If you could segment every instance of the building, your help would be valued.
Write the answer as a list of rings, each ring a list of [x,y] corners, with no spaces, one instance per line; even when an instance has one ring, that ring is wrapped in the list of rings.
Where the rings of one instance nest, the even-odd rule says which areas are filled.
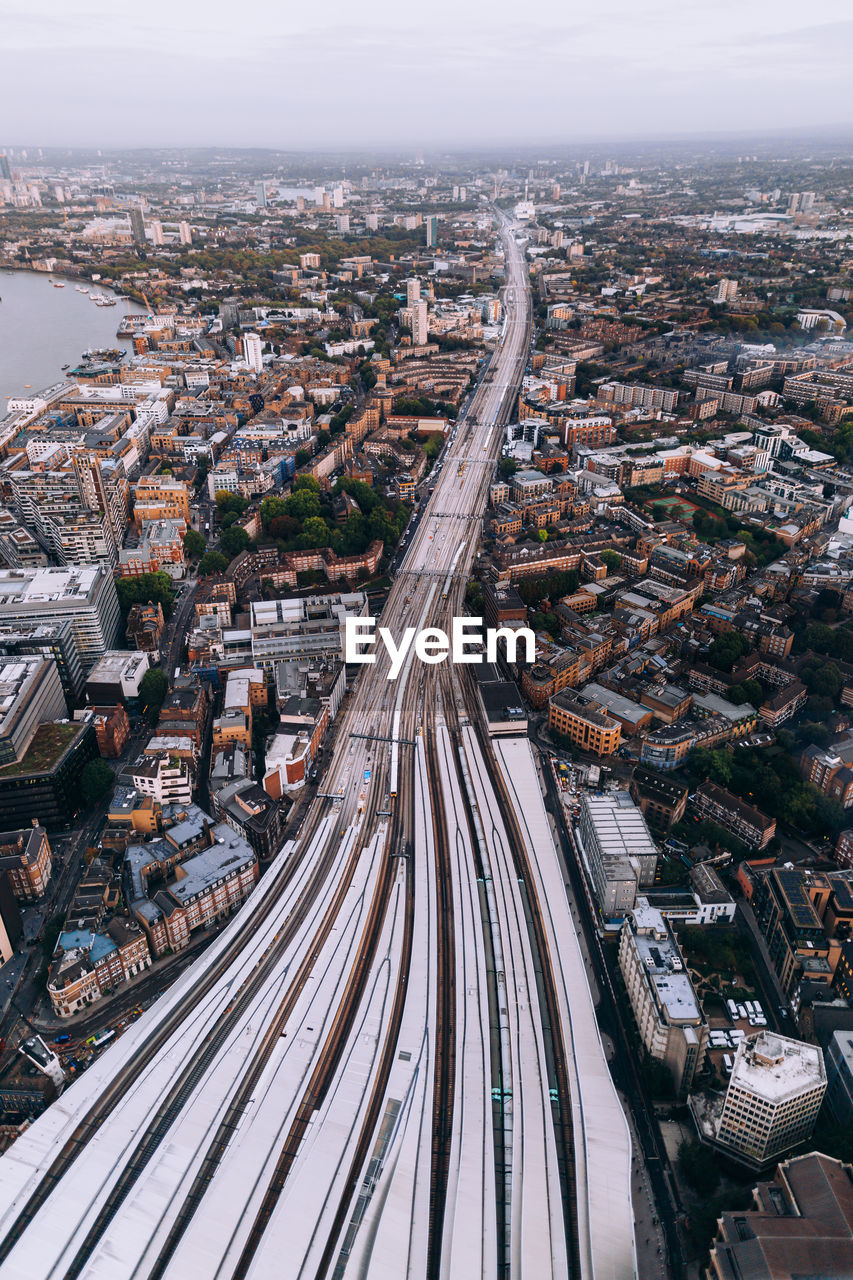
[[[754,1208],[723,1212],[718,1221],[717,1239],[712,1247],[707,1272],[708,1280],[789,1280],[795,1277],[853,1277],[853,1169],[819,1152],[813,1152],[781,1163],[771,1181],[759,1183],[753,1190]]]
[[[279,660],[304,660],[316,658],[343,658],[346,616],[368,617],[368,597],[362,592],[350,593],[252,602],[250,606],[251,655],[255,665],[266,667]]]
[[[120,757],[131,736],[130,720],[123,705],[118,703],[113,706],[93,707],[92,711],[99,752],[104,759],[116,759]],[[86,712],[75,712],[75,719],[87,714]]]
[[[683,1096],[689,1091],[705,1057],[708,1038],[708,1027],[685,967],[677,941],[668,922],[644,898],[640,898],[624,923],[620,936],[619,964],[643,1044],[650,1056],[664,1063],[671,1072],[677,1092]]]
[[[188,803],[192,800],[193,780],[187,760],[163,752],[152,756],[145,756],[142,762],[133,768],[130,775],[132,784],[141,795],[149,796],[162,805],[174,803]]]
[[[738,1048],[723,1105],[716,1136],[717,1144],[751,1167],[760,1168],[777,1159],[809,1138],[822,1103],[827,1082],[822,1049],[764,1030],[743,1040]]]
[[[753,909],[766,941],[771,960],[780,983],[789,997],[795,997],[801,980],[831,984],[838,961],[839,944],[831,935],[837,931],[837,922],[850,914],[850,895],[849,872],[840,872],[834,875],[786,867],[769,867],[764,873],[755,877],[753,892]],[[844,900],[849,908],[844,910]]]
[[[614,753],[620,744],[621,736],[621,726],[619,722],[605,713],[594,701],[584,702],[575,694],[564,691],[554,695],[549,699],[548,728],[554,730],[582,749],[601,757]]]
[[[136,650],[153,655],[155,660],[159,655],[160,641],[165,628],[165,619],[163,614],[162,605],[158,602],[145,604],[137,603],[130,608],[126,625],[126,635],[129,643]]]
[[[71,618],[67,618],[52,624],[21,624],[0,628],[0,656],[36,655],[55,662],[66,698],[70,702],[76,701],[82,694],[84,678],[82,665]]]
[[[620,791],[604,795],[585,793],[582,797],[578,834],[601,913],[605,919],[623,919],[634,907],[638,888],[650,886],[654,881],[657,862],[657,850],[642,815],[628,794]]]
[[[59,720],[67,716],[66,701],[56,664],[52,661],[39,656],[0,657],[0,764],[7,764],[21,759],[32,741],[39,726],[48,721]]]
[[[425,236],[425,243],[427,248],[433,248],[437,247],[438,241],[438,219],[437,215],[428,215],[424,218]]]
[[[215,813],[247,841],[261,861],[268,861],[277,854],[281,846],[285,822],[285,809],[270,797],[261,786],[247,778],[231,781],[211,796]]]
[[[417,347],[425,345],[428,341],[429,334],[427,301],[419,299],[411,305],[411,321],[412,343]]]
[[[92,668],[87,678],[85,687],[87,700],[92,704],[103,705],[118,703],[134,707],[138,704],[141,683],[150,667],[149,653],[140,651],[108,650]]]
[[[184,808],[176,806],[166,816],[172,823],[162,836],[142,845],[128,845],[125,857],[125,895],[136,918],[144,929],[154,956],[185,949],[196,930],[212,926],[232,914],[252,891],[258,879],[258,857],[245,838],[224,822],[212,826],[209,818],[193,804]]]
[[[243,347],[244,361],[255,374],[261,374],[263,367],[263,342],[258,334],[252,332],[243,334]]]
[[[47,988],[55,1014],[63,1017],[71,1016],[151,966],[151,955],[145,934],[135,921],[116,917],[103,929],[95,932],[84,929],[68,929],[60,934],[48,975]]]
[[[6,872],[13,896],[19,901],[36,901],[46,893],[52,871],[52,861],[50,845],[46,830],[33,819],[33,824],[21,830],[0,833],[0,873]]]
[[[55,625],[70,619],[84,673],[112,646],[117,636],[120,622],[120,608],[112,573],[105,566],[87,565],[80,567],[67,566],[13,570],[0,568],[0,627],[24,625]]]
[[[776,821],[713,782],[705,782],[698,787],[692,802],[698,814],[724,828],[749,847],[760,849],[765,848],[775,836]]]
[[[145,225],[143,211],[141,207],[135,206],[130,209],[129,214],[130,231],[133,245],[145,248],[146,242]]]
[[[633,772],[630,787],[630,793],[652,831],[664,835],[683,818],[687,806],[688,789],[686,785],[664,777],[654,770],[638,767]]]
[[[0,825],[7,829],[22,828],[36,816],[48,831],[70,827],[82,804],[80,776],[86,764],[99,755],[93,721],[89,719],[85,722],[45,722],[38,727],[27,749],[19,760],[0,766]]]
[[[825,1055],[827,1086],[824,1105],[829,1115],[836,1124],[847,1127],[853,1124],[853,1030],[837,1030],[833,1034]]]

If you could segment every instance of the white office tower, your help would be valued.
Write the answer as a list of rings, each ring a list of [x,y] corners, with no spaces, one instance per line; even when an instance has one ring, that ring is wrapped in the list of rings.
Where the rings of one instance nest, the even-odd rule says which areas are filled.
[[[263,367],[262,348],[262,341],[258,334],[250,332],[243,336],[244,361],[252,371],[259,375]]]
[[[412,316],[411,328],[413,345],[418,346],[426,344],[428,340],[428,328],[427,303],[421,299],[413,303],[411,308]]]
[[[406,281],[406,294],[407,306],[411,307],[413,303],[419,300],[421,296],[420,287],[420,280],[417,278],[408,278]]]
[[[766,1030],[741,1042],[734,1063],[719,1122],[717,1141],[756,1167],[774,1160],[810,1136],[828,1083],[821,1048]]]

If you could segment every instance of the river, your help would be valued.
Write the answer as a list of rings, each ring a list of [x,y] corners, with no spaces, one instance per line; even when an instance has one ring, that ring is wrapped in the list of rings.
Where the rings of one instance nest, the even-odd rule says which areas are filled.
[[[64,364],[76,365],[84,351],[90,348],[131,348],[129,341],[120,342],[115,336],[121,317],[129,310],[142,311],[141,307],[119,297],[115,307],[98,307],[88,296],[76,291],[75,284],[102,292],[108,292],[91,282],[66,280],[63,289],[53,287],[49,275],[27,271],[0,271],[0,416],[4,415],[8,396],[31,394],[60,380]]]

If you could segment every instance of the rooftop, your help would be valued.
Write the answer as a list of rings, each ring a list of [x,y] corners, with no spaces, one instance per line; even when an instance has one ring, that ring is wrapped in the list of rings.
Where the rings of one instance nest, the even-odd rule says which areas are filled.
[[[47,772],[54,768],[76,737],[84,732],[88,725],[78,723],[64,722],[47,722],[40,725],[21,759],[0,767],[0,779]]]
[[[730,1090],[734,1087],[744,1089],[769,1102],[776,1103],[826,1084],[826,1077],[822,1052],[819,1047],[785,1037],[768,1030],[762,1030],[756,1035],[742,1041],[738,1049],[729,1085]]]

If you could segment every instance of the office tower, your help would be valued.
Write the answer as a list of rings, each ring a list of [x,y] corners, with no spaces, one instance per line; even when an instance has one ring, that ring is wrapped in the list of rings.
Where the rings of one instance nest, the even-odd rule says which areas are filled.
[[[255,203],[260,207],[267,207],[267,199],[266,184],[264,181],[260,181],[255,184]]]
[[[777,1158],[809,1137],[822,1103],[827,1081],[822,1051],[819,1047],[794,1040],[767,1030],[741,1042],[735,1059],[718,1126],[717,1141],[756,1168]]]
[[[425,242],[427,247],[436,247],[438,240],[438,220],[437,215],[429,215],[425,220]]]
[[[411,308],[412,316],[411,328],[413,345],[418,346],[424,345],[428,340],[428,329],[427,306],[426,301],[418,300],[413,303]]]
[[[144,246],[146,242],[145,228],[143,212],[140,207],[134,207],[129,211],[131,235],[134,245],[140,246]]]
[[[262,347],[262,341],[257,333],[247,333],[243,337],[244,361],[258,375],[263,369]]]
[[[337,209],[343,208],[344,202],[344,192],[342,186],[339,185],[334,187],[332,195],[332,203],[334,208]]]
[[[115,643],[120,621],[120,608],[112,571],[104,565],[89,565],[0,571],[0,626],[41,624],[50,625],[70,619],[84,673]]]

